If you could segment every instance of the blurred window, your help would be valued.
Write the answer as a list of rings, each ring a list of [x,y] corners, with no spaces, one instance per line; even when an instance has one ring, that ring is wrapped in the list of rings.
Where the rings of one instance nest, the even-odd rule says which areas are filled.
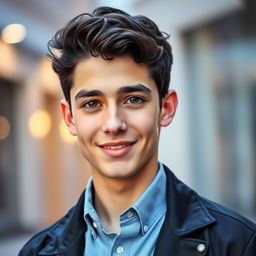
[[[243,11],[227,15],[219,19],[184,32],[183,37],[185,43],[188,80],[187,85],[190,109],[190,131],[192,159],[195,182],[201,193],[230,207],[255,220],[256,212],[256,164],[255,160],[256,150],[256,76],[256,27],[251,25],[256,23],[255,15],[244,9]]]
[[[16,163],[15,140],[15,127],[14,125],[15,121],[14,106],[15,104],[14,99],[15,85],[7,81],[0,79],[0,236],[4,236],[8,233],[12,233],[16,231],[18,225],[17,221],[18,217],[18,209],[17,190]]]

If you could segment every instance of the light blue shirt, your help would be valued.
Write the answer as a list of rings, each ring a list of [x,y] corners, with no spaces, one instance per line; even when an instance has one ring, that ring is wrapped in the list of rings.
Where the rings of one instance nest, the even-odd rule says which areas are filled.
[[[84,254],[84,256],[98,255],[101,256],[138,256],[153,256],[157,239],[161,228],[165,218],[166,208],[166,175],[161,163],[159,163],[159,169],[155,177],[152,182],[134,204],[120,215],[120,234],[110,233],[106,232],[101,225],[100,220],[93,206],[92,195],[93,182],[92,178],[89,179],[85,193],[84,218],[87,224],[88,228],[85,234],[86,244]]]

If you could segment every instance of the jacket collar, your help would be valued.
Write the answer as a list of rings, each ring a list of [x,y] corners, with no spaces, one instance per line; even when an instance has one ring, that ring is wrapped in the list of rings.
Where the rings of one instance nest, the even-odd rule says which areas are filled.
[[[166,172],[167,180],[167,203],[166,224],[170,226],[173,231],[178,237],[182,237],[204,227],[208,226],[212,224],[216,221],[209,212],[203,204],[198,194],[186,185],[176,178],[176,176],[167,168],[169,167],[164,166]]]

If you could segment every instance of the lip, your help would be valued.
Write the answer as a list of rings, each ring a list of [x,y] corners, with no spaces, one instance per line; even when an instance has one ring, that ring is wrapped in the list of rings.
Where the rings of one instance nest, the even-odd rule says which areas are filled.
[[[125,156],[128,152],[130,152],[136,142],[134,141],[116,141],[114,142],[109,142],[98,145],[99,147],[103,152],[105,154],[110,157],[121,157]]]

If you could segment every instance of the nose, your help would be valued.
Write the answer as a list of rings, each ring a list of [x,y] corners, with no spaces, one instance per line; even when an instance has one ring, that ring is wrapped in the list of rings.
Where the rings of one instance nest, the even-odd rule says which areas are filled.
[[[126,131],[127,129],[127,123],[122,119],[122,115],[119,113],[118,112],[116,107],[113,107],[109,109],[106,119],[102,127],[103,132],[113,134],[118,134]]]

